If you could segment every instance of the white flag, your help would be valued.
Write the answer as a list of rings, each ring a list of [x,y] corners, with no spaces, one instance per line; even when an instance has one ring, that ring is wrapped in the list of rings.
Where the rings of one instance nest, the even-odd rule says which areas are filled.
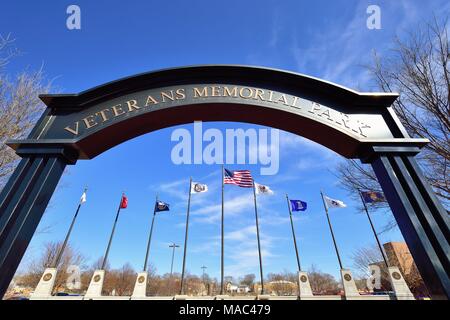
[[[324,196],[324,198],[328,208],[344,208],[348,206],[342,201],[333,199],[326,196]]]
[[[191,189],[191,193],[200,193],[207,192],[208,190],[208,188],[206,184],[196,183],[198,182],[192,182]]]
[[[81,204],[85,203],[87,199],[86,198],[86,191],[84,191],[80,199],[80,204]]]
[[[255,188],[256,194],[262,194],[271,195],[275,193],[270,189],[270,187],[263,185],[259,184],[255,182]]]

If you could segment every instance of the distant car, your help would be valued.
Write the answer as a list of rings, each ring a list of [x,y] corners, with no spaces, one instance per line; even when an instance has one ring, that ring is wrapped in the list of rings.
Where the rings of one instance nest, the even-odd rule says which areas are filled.
[[[56,296],[80,296],[79,294],[75,294],[63,292],[59,292],[53,295]]]
[[[14,296],[10,297],[5,299],[6,300],[29,300],[29,298],[22,296]]]
[[[395,292],[391,291],[377,291],[373,292],[373,295],[395,295]]]

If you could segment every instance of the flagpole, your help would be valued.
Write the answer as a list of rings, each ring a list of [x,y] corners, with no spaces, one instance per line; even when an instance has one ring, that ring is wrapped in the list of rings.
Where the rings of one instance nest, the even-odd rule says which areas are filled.
[[[286,193],[286,197],[289,211],[291,226],[294,243],[298,268],[299,273],[301,270],[301,266],[300,261],[297,244],[294,228],[292,214],[291,206],[290,204],[288,195]]]
[[[117,212],[113,226],[109,241],[105,254],[102,264],[101,270],[104,270],[107,260],[109,254],[110,248],[114,234],[116,226],[121,208],[122,201],[124,194],[123,192]]]
[[[223,295],[224,293],[224,166],[222,163],[222,192],[221,221],[221,285],[220,294]]]
[[[192,183],[192,176],[190,179],[189,188],[188,205],[187,209],[186,224],[185,238],[184,247],[183,261],[182,268],[181,282],[180,293],[181,295],[184,294],[184,279],[185,271],[186,253],[187,249],[188,233],[189,218],[190,208],[191,195]]]
[[[323,202],[325,210],[328,223],[332,237],[332,238],[337,256],[339,264],[341,269],[343,269],[343,267],[338,249],[335,238],[331,223],[328,212],[328,208],[325,201],[324,196],[322,191],[320,191]]]
[[[55,259],[52,264],[52,267],[56,269],[59,264],[61,259],[67,245],[68,241],[80,209],[82,204],[81,198],[77,208],[74,216],[72,220],[71,224],[69,228],[62,246],[57,255]],[[83,194],[87,192],[87,188],[85,188]]]
[[[256,194],[255,183],[253,180],[253,191],[254,199],[255,213],[256,229],[257,235],[257,239],[259,258],[260,272],[261,290],[261,294],[264,294],[264,290],[263,273],[262,260],[260,244],[259,226],[258,219],[257,205]]]
[[[151,225],[150,232],[148,240],[146,252],[144,264],[143,271],[147,271],[147,267],[148,261],[149,251],[151,243],[152,236],[154,223],[156,214],[156,208],[158,200],[158,195],[156,195],[156,199],[155,202],[153,215]]]
[[[387,257],[386,257],[382,247],[381,243],[379,239],[371,218],[366,204],[362,195],[362,193],[360,189],[358,189],[358,192],[361,198],[364,208],[370,224],[372,230],[376,240],[378,246],[383,258],[385,264],[388,269],[389,267]]]

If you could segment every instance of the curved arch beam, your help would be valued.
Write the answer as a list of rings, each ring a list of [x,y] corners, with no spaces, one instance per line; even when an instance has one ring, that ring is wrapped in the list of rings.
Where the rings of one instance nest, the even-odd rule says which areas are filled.
[[[375,141],[379,144],[405,143],[420,147],[427,141],[410,139],[389,107],[399,95],[392,93],[360,93],[335,84],[300,74],[273,69],[231,65],[209,66],[197,66],[163,70],[141,74],[111,82],[77,94],[42,95],[41,99],[48,105],[48,112],[27,140],[8,142],[19,153],[35,144],[48,147],[64,145],[77,152],[80,159],[90,159],[118,144],[148,132],[197,120],[208,121],[233,121],[253,123],[277,128],[300,135],[325,146],[347,158],[361,157]]]

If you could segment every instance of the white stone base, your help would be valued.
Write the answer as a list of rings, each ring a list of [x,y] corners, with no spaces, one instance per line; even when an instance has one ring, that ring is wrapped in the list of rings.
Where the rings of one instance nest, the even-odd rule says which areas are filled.
[[[109,300],[122,301],[129,300],[132,298],[129,296],[104,296],[90,297],[86,297],[85,295],[84,300]]]
[[[86,293],[85,295],[85,299],[88,299],[101,297],[104,280],[105,271],[103,270],[95,270]]]
[[[30,296],[30,300],[40,299],[44,299],[50,297],[51,297],[56,278],[57,272],[56,268],[46,268],[35,290]]]
[[[266,300],[288,300],[292,301],[299,300],[299,297],[297,296],[271,296]],[[260,300],[262,300],[261,298]]]
[[[147,300],[151,301],[164,300],[174,300],[174,297],[172,296],[147,296],[145,297],[131,297],[131,300]]]
[[[390,267],[388,268],[390,280],[392,287],[392,288],[395,293],[397,300],[415,300],[414,296],[411,292],[404,279],[398,267]]]
[[[341,269],[341,274],[344,291],[345,298],[348,300],[355,299],[360,299],[361,297],[357,288],[356,284],[352,275],[351,271],[347,269]]]
[[[48,300],[58,300],[73,301],[77,301],[82,300],[85,298],[82,296],[52,296],[52,297],[45,299]]]
[[[139,272],[137,276],[132,296],[130,296],[134,299],[135,298],[141,298],[146,297],[146,291],[147,285],[148,273],[146,272]]]
[[[273,296],[266,295],[262,296],[222,296],[219,298],[215,296],[150,296],[139,298],[133,298],[129,296],[99,296],[95,297],[71,296],[51,296],[44,298],[39,299],[41,300],[84,300],[113,300],[117,301],[130,300],[185,300],[190,301],[219,300],[232,300],[236,301],[255,300],[298,300],[298,296]],[[386,295],[362,295],[358,296],[354,296],[349,300],[392,300],[390,296]],[[346,298],[336,295],[314,295],[314,296],[302,298],[302,300],[315,300],[319,301],[324,300],[345,300]]]
[[[215,300],[214,297],[210,296],[189,296],[185,299],[188,300],[197,300],[201,301],[208,300]]]
[[[314,296],[306,297],[301,297],[301,300],[320,300],[318,301],[327,300],[343,300],[343,298],[339,295],[312,295]]]
[[[313,295],[309,280],[309,278],[306,272],[300,271],[299,270],[298,275],[299,291],[299,295],[300,299],[308,297],[312,297]]]

